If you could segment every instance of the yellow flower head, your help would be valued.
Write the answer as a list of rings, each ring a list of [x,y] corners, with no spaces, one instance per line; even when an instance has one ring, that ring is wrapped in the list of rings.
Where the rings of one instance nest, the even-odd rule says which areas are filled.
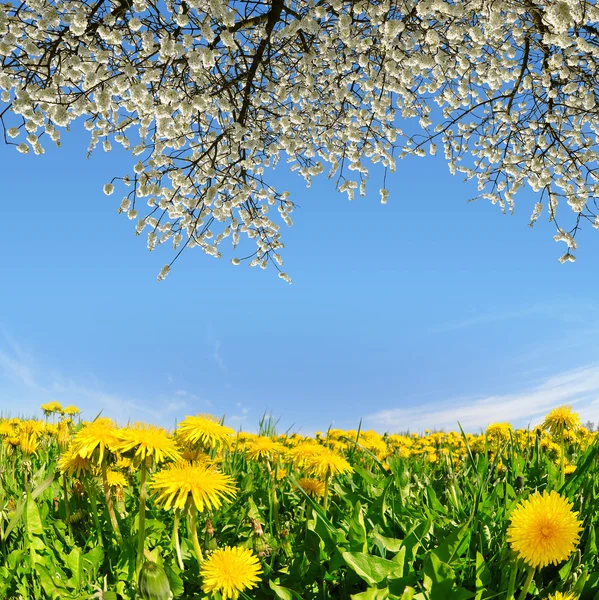
[[[83,472],[91,472],[92,468],[89,458],[82,458],[77,452],[75,447],[72,444],[60,458],[58,462],[58,468],[61,474],[67,473],[70,475],[76,474],[79,478]]]
[[[354,471],[349,463],[341,456],[325,448],[325,451],[310,458],[306,459],[305,463],[307,471],[314,475],[323,479],[339,474]]]
[[[556,592],[555,593],[550,596],[549,596],[547,600],[578,600],[578,596],[576,596],[572,593],[568,592],[569,593]]]
[[[15,435],[15,429],[13,425],[13,424],[8,421],[2,420],[4,421],[0,421],[0,436],[6,437],[10,437]]]
[[[229,476],[221,473],[206,465],[200,464],[192,464],[179,462],[171,465],[152,476],[149,486],[156,494],[156,502],[163,505],[167,509],[171,508],[180,509],[184,508],[188,499],[192,499],[198,511],[217,509],[221,506],[223,500],[228,500],[236,495],[233,479]]]
[[[107,479],[109,487],[127,487],[128,483],[126,478],[121,472],[111,470],[107,470]]]
[[[288,451],[289,458],[298,465],[302,465],[306,463],[306,461],[312,460],[314,457],[327,452],[327,448],[313,441],[304,441]]]
[[[57,442],[61,450],[66,449],[69,444],[71,440],[71,424],[70,420],[61,420],[57,426]]]
[[[323,482],[317,479],[311,478],[301,478],[298,482],[302,489],[309,495],[313,497],[320,497],[324,495],[325,486]]]
[[[23,432],[20,436],[19,441],[19,445],[22,453],[28,455],[32,454],[36,454],[39,447],[39,444],[37,436]]]
[[[43,421],[36,420],[30,419],[32,420],[24,420],[19,422],[17,427],[19,432],[29,434],[38,437],[42,435],[46,430],[46,427]]]
[[[70,416],[74,416],[80,413],[80,409],[77,407],[73,405],[69,405],[62,410],[63,414]]]
[[[566,464],[565,467],[564,472],[565,470],[565,475],[569,475],[575,472],[576,470],[576,465],[570,464]]]
[[[576,429],[580,424],[580,418],[578,414],[572,411],[571,406],[564,405],[550,411],[545,418],[542,427],[549,430],[553,435],[561,435],[564,431]]]
[[[117,429],[112,421],[107,418],[97,418],[95,421],[88,423],[80,430],[77,433],[73,439],[73,444],[74,452],[82,458],[88,458],[94,463],[99,465],[103,462],[104,458],[113,447],[118,440],[117,433]]]
[[[280,454],[286,450],[282,444],[269,437],[264,436],[260,436],[255,438],[247,444],[247,457],[251,460],[256,460],[263,459],[271,461],[277,457]]]
[[[62,405],[57,401],[52,401],[39,406],[46,416],[47,416],[53,413],[62,413],[63,411]]]
[[[120,429],[116,433],[116,439],[112,448],[115,452],[126,453],[130,451],[134,451],[134,458],[143,461],[150,459],[156,464],[160,464],[167,459],[177,460],[181,460],[181,455],[176,446],[174,439],[168,435],[167,431],[160,427],[143,423],[136,423],[135,425]]]
[[[549,564],[556,564],[567,559],[575,549],[579,539],[579,533],[582,528],[581,522],[577,518],[578,513],[573,511],[571,503],[554,491],[550,493],[544,491],[542,495],[537,492],[519,504],[511,514],[511,523],[507,531],[508,541],[515,552],[527,563],[532,567],[543,567]]]
[[[183,443],[194,444],[198,443],[207,448],[217,448],[222,445],[228,446],[235,431],[230,428],[220,424],[216,418],[210,415],[198,415],[194,416],[187,416],[177,427],[176,435]]]
[[[240,592],[255,587],[260,580],[261,567],[257,557],[248,549],[240,547],[227,547],[214,551],[202,564],[200,572],[203,582],[202,588],[205,593],[210,594],[220,593],[223,600],[236,600],[239,596]]]
[[[512,430],[511,424],[504,422],[502,423],[495,423],[488,426],[486,430],[486,434],[488,439],[493,442],[498,443],[504,442],[509,440]]]

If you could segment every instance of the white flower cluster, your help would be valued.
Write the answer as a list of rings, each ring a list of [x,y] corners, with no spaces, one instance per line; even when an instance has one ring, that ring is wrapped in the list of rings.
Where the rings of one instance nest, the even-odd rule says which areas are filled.
[[[220,245],[227,237],[236,249],[244,236],[255,245],[247,258],[251,266],[275,265],[282,280],[292,281],[282,270],[281,224],[292,225],[293,201],[267,183],[268,175],[282,159],[310,185],[312,178],[325,172],[350,199],[364,194],[372,165],[394,173],[397,156],[434,154],[442,148],[452,173],[460,172],[477,181],[480,197],[513,211],[515,192],[526,185],[541,195],[532,211],[531,224],[538,218],[546,201],[549,217],[559,229],[555,239],[568,245],[567,261],[582,218],[598,224],[595,201],[599,193],[598,154],[599,8],[585,0],[552,0],[522,3],[510,0],[275,0],[259,3],[242,0],[168,0],[156,4],[141,0],[24,0],[16,4],[0,3],[0,118],[5,140],[20,152],[42,153],[45,139],[59,144],[62,131],[80,117],[91,135],[89,153],[100,143],[105,152],[118,143],[135,157],[132,172],[103,186],[109,196],[120,184],[126,188],[118,210],[136,222],[135,234],[147,233],[149,250],[171,239],[176,255],[158,276],[162,280],[184,248],[197,247],[215,257],[221,257]],[[556,209],[561,198],[574,214],[571,230],[557,225]],[[381,188],[381,202],[387,203],[389,192]]]

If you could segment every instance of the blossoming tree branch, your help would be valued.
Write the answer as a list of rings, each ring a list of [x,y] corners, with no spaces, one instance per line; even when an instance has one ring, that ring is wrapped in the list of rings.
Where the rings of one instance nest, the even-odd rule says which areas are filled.
[[[486,0],[228,0],[25,0],[0,4],[0,118],[5,142],[23,153],[43,153],[46,141],[57,142],[73,120],[82,119],[91,137],[88,153],[100,145],[108,152],[115,143],[132,153],[133,172],[120,174],[104,187],[105,194],[122,193],[119,210],[136,222],[136,234],[146,232],[149,250],[170,240],[173,246],[172,260],[160,273],[161,280],[184,248],[199,247],[208,254],[221,257],[220,244],[229,238],[236,249],[244,236],[254,243],[231,262],[247,259],[252,267],[274,265],[283,279],[292,281],[283,271],[281,225],[291,226],[294,203],[288,192],[269,184],[270,172],[282,159],[310,185],[312,178],[326,172],[341,193],[365,195],[370,167],[380,163],[381,202],[387,202],[386,175],[395,170],[397,158],[443,150],[450,169],[478,182],[479,196],[511,212],[517,190],[526,185],[537,193],[530,225],[544,213],[558,230],[555,238],[568,246],[560,261],[574,260],[575,238],[584,218],[599,228],[596,199],[599,192],[597,167],[599,8],[587,0]]]

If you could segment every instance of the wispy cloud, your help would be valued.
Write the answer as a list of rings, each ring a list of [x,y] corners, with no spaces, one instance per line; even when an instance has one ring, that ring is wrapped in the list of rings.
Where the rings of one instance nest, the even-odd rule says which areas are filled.
[[[221,355],[221,344],[219,340],[216,339],[212,341],[213,345],[212,357],[223,373],[227,371],[224,361]]]
[[[92,419],[100,412],[121,424],[137,420],[149,420],[155,423],[170,426],[174,420],[175,415],[188,407],[189,400],[194,400],[198,397],[188,395],[183,398],[178,394],[157,396],[150,402],[119,393],[100,381],[92,374],[84,378],[75,378],[44,365],[22,349],[16,342],[6,335],[0,341],[0,397],[5,399],[0,405],[3,412],[15,415],[30,415],[39,414],[39,405],[50,400],[59,399],[63,405],[74,404],[81,408],[84,419]]]
[[[432,327],[429,333],[441,333],[450,332],[466,328],[475,327],[487,324],[505,321],[534,318],[545,319],[570,323],[579,322],[586,318],[597,310],[597,304],[583,299],[574,300],[570,298],[562,302],[558,301],[547,303],[540,303],[504,310],[492,310],[475,314],[467,318],[451,321]]]
[[[392,408],[376,412],[365,417],[365,423],[379,430],[400,431],[408,430],[417,431],[434,428],[456,429],[458,421],[467,431],[477,431],[494,422],[508,421],[515,425],[520,426],[539,422],[548,411],[561,404],[572,404],[580,413],[583,420],[597,421],[599,417],[599,364],[593,364],[551,376],[526,389],[514,393],[455,399],[413,408]]]

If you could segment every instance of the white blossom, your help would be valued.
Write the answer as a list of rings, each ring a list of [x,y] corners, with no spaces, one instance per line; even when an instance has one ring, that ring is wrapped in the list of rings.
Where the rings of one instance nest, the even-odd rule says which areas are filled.
[[[479,196],[505,212],[514,210],[518,190],[525,188],[537,195],[530,210],[532,226],[545,206],[549,220],[561,223],[554,240],[566,242],[569,250],[561,262],[571,261],[581,221],[599,224],[595,202],[599,194],[599,107],[595,85],[599,71],[596,31],[599,10],[590,0],[553,0],[524,6],[507,0],[362,0],[297,1],[286,11],[282,2],[251,3],[244,0],[168,0],[165,4],[134,0],[121,15],[116,2],[109,11],[87,0],[25,0],[0,6],[0,99],[9,108],[3,115],[4,139],[20,152],[42,154],[46,140],[56,143],[80,119],[90,137],[88,153],[100,146],[108,153],[116,143],[132,155],[123,170],[135,175],[106,174],[129,189],[118,210],[136,222],[135,233],[146,231],[149,250],[171,239],[174,251],[197,247],[217,258],[229,238],[234,249],[249,244],[250,266],[282,268],[283,226],[293,226],[293,198],[270,181],[272,169],[287,168],[307,183],[325,173],[350,201],[357,193],[368,198],[370,177],[386,172],[379,199],[384,205],[389,197],[385,176],[395,172],[398,158],[443,154],[451,172],[476,182]],[[104,184],[104,194],[114,193],[114,183]],[[27,142],[13,143],[23,129]]]

